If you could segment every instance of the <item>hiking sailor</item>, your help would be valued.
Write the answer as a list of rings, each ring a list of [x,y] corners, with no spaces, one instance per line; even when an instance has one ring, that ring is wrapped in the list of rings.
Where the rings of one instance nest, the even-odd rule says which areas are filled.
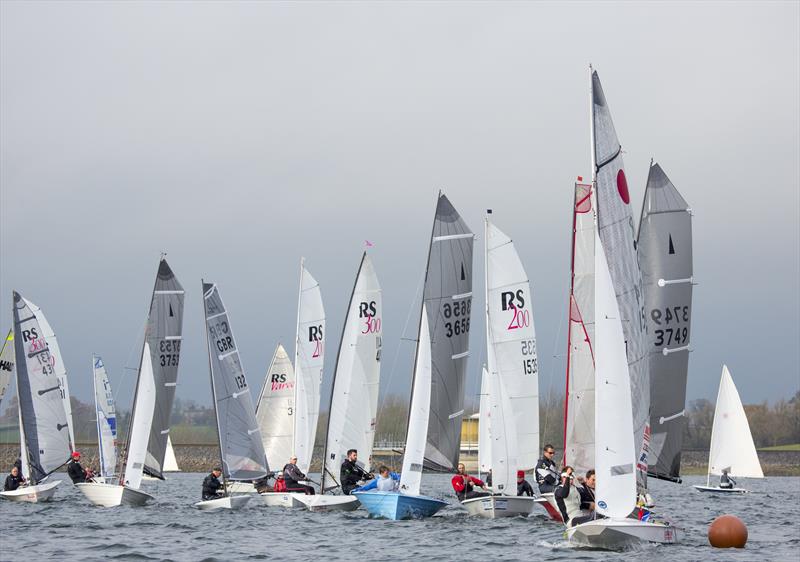
[[[356,449],[349,449],[345,459],[342,463],[340,471],[340,481],[343,494],[348,495],[359,486],[359,482],[369,480],[374,478],[373,474],[369,473],[358,464],[358,455]]]
[[[547,444],[543,449],[543,456],[538,460],[535,471],[536,480],[541,494],[553,492],[558,483],[558,471],[555,463],[553,459],[555,453],[555,449],[551,444]]]
[[[315,493],[314,489],[310,486],[302,484],[299,482],[307,480],[307,476],[298,469],[297,464],[297,456],[292,456],[287,464],[283,468],[283,474],[287,492],[302,492],[308,495],[314,495]]]

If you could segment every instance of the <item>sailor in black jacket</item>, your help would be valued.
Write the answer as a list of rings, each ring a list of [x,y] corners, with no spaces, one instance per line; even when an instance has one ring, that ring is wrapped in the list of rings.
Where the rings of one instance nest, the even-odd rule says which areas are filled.
[[[360,481],[373,479],[373,474],[366,472],[362,467],[357,464],[357,449],[348,450],[346,459],[342,463],[340,471],[340,480],[342,491],[345,495],[349,495],[351,491],[358,487]]]
[[[11,472],[7,477],[4,484],[4,491],[12,491],[17,489],[26,482],[25,478],[21,474],[17,466],[14,466],[11,471]]]
[[[214,468],[205,478],[202,484],[202,498],[204,501],[214,499],[220,497],[223,493],[222,489],[224,485],[218,480],[222,472],[219,468]]]
[[[87,482],[86,471],[81,465],[80,462],[81,455],[78,451],[74,451],[71,456],[71,460],[68,462],[67,469],[68,474],[74,484]]]
[[[553,445],[547,444],[543,449],[543,456],[538,460],[535,471],[536,479],[540,493],[544,493],[553,492],[558,483],[558,471],[555,463],[553,459],[555,451]]]

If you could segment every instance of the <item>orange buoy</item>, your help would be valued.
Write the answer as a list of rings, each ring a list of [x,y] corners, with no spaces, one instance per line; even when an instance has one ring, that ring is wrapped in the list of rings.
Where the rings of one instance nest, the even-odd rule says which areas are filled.
[[[748,538],[748,531],[746,526],[737,516],[727,514],[719,517],[714,520],[709,527],[708,532],[708,540],[712,547],[719,548],[744,548]]]

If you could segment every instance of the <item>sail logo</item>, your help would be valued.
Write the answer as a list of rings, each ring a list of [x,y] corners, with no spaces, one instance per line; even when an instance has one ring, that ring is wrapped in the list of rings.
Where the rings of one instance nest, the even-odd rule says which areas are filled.
[[[501,309],[504,311],[512,310],[512,317],[506,329],[513,330],[524,328],[530,326],[530,311],[524,310],[525,300],[523,288],[516,291],[505,291],[500,294],[501,302]]]
[[[13,370],[14,364],[12,361],[0,360],[0,370],[6,371],[10,371],[9,372]]]
[[[32,328],[29,330],[22,330],[23,341],[25,342],[38,340],[39,336],[36,328]]]
[[[270,375],[270,380],[271,386],[270,390],[273,392],[292,389],[294,388],[294,382],[286,382],[287,376],[283,373],[274,373]]]
[[[308,341],[315,344],[314,350],[312,354],[312,358],[317,358],[322,356],[323,350],[322,340],[323,340],[323,325],[313,325],[309,327],[309,337]]]

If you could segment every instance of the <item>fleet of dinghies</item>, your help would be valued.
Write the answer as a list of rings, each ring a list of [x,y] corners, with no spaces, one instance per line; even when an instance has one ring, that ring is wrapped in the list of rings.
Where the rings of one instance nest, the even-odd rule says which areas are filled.
[[[369,473],[377,419],[383,327],[381,287],[370,255],[362,253],[347,308],[332,380],[318,494],[269,491],[254,495],[256,483],[295,455],[301,473],[310,471],[319,416],[327,330],[321,288],[301,259],[294,361],[279,343],[257,397],[251,394],[227,312],[216,284],[203,282],[202,291],[209,369],[223,481],[223,494],[194,504],[201,510],[238,509],[255,497],[265,506],[306,508],[315,511],[366,509],[370,515],[392,519],[429,518],[449,504],[444,499],[424,494],[423,469],[453,473],[459,458],[473,297],[473,234],[446,195],[439,193],[430,237],[413,363],[406,441],[397,488],[341,493],[340,468],[348,449],[357,449]],[[693,276],[691,209],[659,165],[651,163],[637,232],[618,138],[598,75],[591,69],[591,182],[575,182],[569,286],[563,466],[570,465],[580,474],[594,468],[597,478],[595,514],[566,529],[568,541],[595,548],[620,549],[641,542],[670,543],[678,541],[677,529],[663,516],[636,517],[654,503],[648,492],[647,477],[679,482],[690,337]],[[491,518],[530,515],[539,502],[554,519],[562,519],[552,493],[531,497],[517,496],[516,472],[534,470],[539,452],[539,371],[530,280],[511,238],[492,221],[488,210],[484,227],[486,362],[482,372],[479,420],[479,470],[492,473],[491,494],[461,501],[468,514]],[[163,255],[159,263],[143,338],[128,432],[122,448],[117,443],[116,405],[103,359],[93,354],[92,361],[100,471],[92,480],[75,486],[96,506],[143,505],[156,498],[141,489],[144,477],[163,481],[165,471],[178,470],[168,431],[181,354],[184,291]],[[67,373],[54,332],[40,308],[14,291],[13,324],[0,351],[0,402],[16,380],[20,437],[20,462],[27,484],[0,496],[11,501],[37,502],[51,500],[60,481],[50,477],[67,463],[75,446]],[[709,482],[699,491],[743,494],[743,488],[710,486],[710,476],[763,477],[742,405],[727,368],[723,366],[709,458]]]

